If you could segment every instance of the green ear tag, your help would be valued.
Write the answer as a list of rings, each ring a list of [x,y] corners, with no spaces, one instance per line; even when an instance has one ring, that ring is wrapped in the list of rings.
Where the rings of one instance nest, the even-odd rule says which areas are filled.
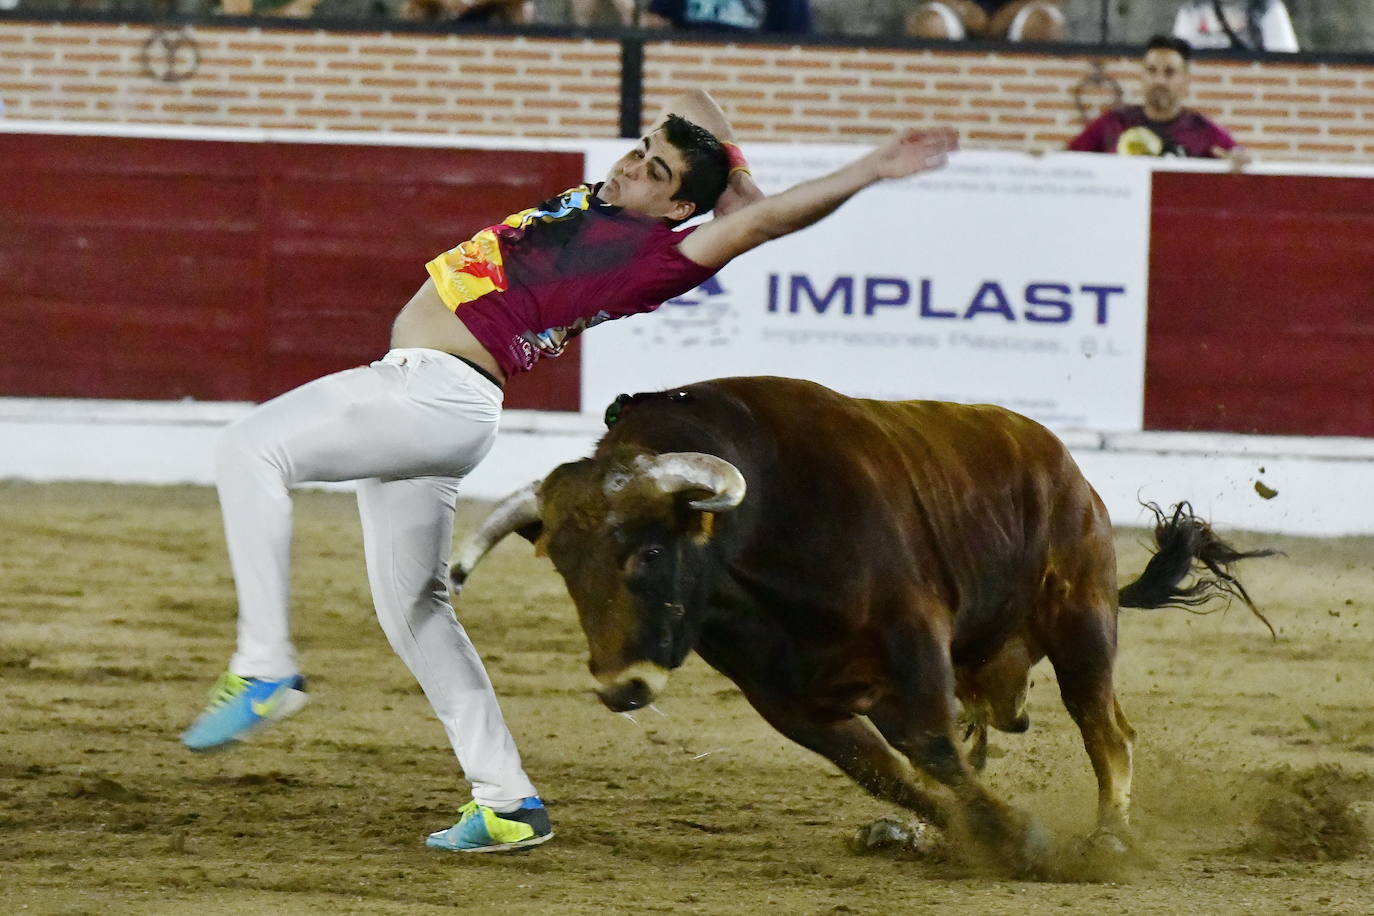
[[[623,393],[618,395],[612,403],[606,408],[603,419],[605,426],[609,429],[618,421],[625,405],[632,401],[632,396],[628,394]]]

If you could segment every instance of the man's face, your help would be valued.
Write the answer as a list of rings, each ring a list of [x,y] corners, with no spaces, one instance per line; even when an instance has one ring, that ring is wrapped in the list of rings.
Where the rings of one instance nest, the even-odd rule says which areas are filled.
[[[614,164],[597,196],[606,203],[657,218],[677,221],[691,216],[695,208],[689,201],[673,200],[673,195],[678,192],[686,166],[680,151],[667,141],[661,130],[649,134]]]
[[[1188,91],[1189,77],[1187,64],[1178,52],[1170,49],[1155,48],[1148,51],[1143,60],[1143,76],[1145,104],[1152,113],[1173,116],[1181,108]]]

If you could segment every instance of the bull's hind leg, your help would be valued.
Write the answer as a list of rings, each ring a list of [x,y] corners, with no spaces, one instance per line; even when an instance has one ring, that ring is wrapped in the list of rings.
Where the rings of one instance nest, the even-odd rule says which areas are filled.
[[[1026,709],[1029,671],[1040,656],[1031,648],[1024,633],[1008,639],[988,660],[977,666],[956,667],[956,692],[964,708],[961,721],[966,724],[964,739],[975,738],[968,753],[971,764],[979,771],[985,768],[988,751],[988,726],[1010,733],[1023,733],[1031,726]]]
[[[1063,703],[1079,728],[1098,783],[1098,836],[1111,835],[1124,840],[1128,834],[1132,773],[1132,752],[1135,733],[1122,711],[1114,693],[1112,676],[1116,637],[1115,610],[1107,603],[1088,610],[1057,613],[1049,639],[1048,654],[1057,676]]]

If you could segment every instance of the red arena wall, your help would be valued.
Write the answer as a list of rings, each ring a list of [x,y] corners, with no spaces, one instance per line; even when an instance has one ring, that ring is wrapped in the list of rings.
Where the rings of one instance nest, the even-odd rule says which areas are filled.
[[[582,180],[582,155],[546,152],[0,134],[0,199],[9,203],[0,211],[0,391],[6,395],[151,399],[264,400],[320,375],[380,358],[394,315],[425,278],[423,263],[474,231]],[[575,349],[543,370],[512,381],[507,406],[577,410],[579,363]]]
[[[1285,175],[1228,175],[1155,172],[1153,187],[1144,426],[1149,429],[1211,430],[1276,434],[1374,436],[1374,255],[1374,179]]]
[[[422,263],[473,230],[582,180],[582,155],[572,153],[309,143],[239,142],[0,133],[0,199],[15,204],[0,209],[0,390],[4,395],[152,399],[263,400],[319,375],[378,358],[392,317],[423,279]],[[1154,178],[1145,400],[1145,428],[1313,435],[1374,436],[1374,315],[1366,306],[1374,295],[1374,179],[1156,172]],[[575,411],[580,397],[577,347],[539,372],[513,379],[506,403],[514,407]]]
[[[455,152],[378,146],[0,136],[0,394],[260,400],[320,373],[373,358],[394,312],[420,282],[422,262],[480,225],[581,179],[580,156],[548,153],[461,152],[461,180],[448,175]],[[521,137],[611,137],[620,131],[620,44],[606,36],[327,31],[304,24],[189,26],[201,56],[192,77],[171,83],[146,70],[142,51],[158,25],[4,19],[0,21],[0,96],[9,119]],[[1365,307],[1374,292],[1374,179],[1159,173],[1155,174],[1145,414],[1146,428],[1374,436],[1374,323]],[[1134,98],[1134,56],[1066,48],[1047,53],[987,49],[649,41],[644,43],[642,119],[648,119],[677,86],[698,84],[717,96],[745,141],[873,140],[898,123],[954,125],[969,149],[1053,150],[1111,97],[1091,78],[1097,67]],[[1202,59],[1194,65],[1193,100],[1267,160],[1368,162],[1374,154],[1374,68],[1356,61]],[[510,406],[570,409],[578,404],[576,351],[511,386]],[[511,181],[492,184],[495,161]]]

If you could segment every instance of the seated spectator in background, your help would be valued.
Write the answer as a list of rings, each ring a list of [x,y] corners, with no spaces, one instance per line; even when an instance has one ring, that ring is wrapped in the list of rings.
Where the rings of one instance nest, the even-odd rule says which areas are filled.
[[[808,0],[650,0],[642,19],[643,26],[655,28],[706,29],[730,31],[793,33],[810,33],[812,29],[811,13]]]
[[[1237,47],[1276,52],[1298,52],[1299,45],[1287,10],[1282,0],[1223,0],[1221,7],[1225,16],[1225,25],[1217,16],[1212,0],[1189,0],[1178,10],[1173,29],[1173,35],[1186,41],[1195,49],[1223,49]],[[1240,41],[1238,46],[1232,35]]]
[[[526,24],[534,22],[534,5],[532,0],[405,0],[399,11],[400,18],[423,21],[442,20],[472,23],[491,23]]]
[[[1187,43],[1172,36],[1156,35],[1147,44],[1142,64],[1144,104],[1124,106],[1110,110],[1092,122],[1069,145],[1069,150],[1136,155],[1192,157],[1229,159],[1236,170],[1249,162],[1249,156],[1225,130],[1198,112],[1182,105],[1188,91],[1191,49]]]
[[[962,39],[969,37],[1034,42],[1050,42],[1063,40],[1066,21],[1060,8],[1061,0],[948,0],[930,0],[919,4],[906,20],[906,34],[916,37],[934,39]]]
[[[603,0],[571,0],[571,18],[574,25],[583,27],[593,25],[599,8],[604,5]],[[635,24],[636,0],[609,0],[609,5],[614,8],[620,22],[623,26],[631,26]]]

